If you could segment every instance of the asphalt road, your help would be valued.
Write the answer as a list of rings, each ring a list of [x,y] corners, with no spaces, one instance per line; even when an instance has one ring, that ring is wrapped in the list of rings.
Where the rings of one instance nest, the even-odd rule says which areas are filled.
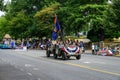
[[[82,56],[80,60],[77,60],[73,57],[72,56],[69,60],[65,60],[65,61],[60,58],[56,60],[51,56],[50,58],[47,58],[44,50],[30,50],[26,51],[10,50],[0,50],[0,80],[120,80],[120,57],[101,56],[88,54],[82,54]]]

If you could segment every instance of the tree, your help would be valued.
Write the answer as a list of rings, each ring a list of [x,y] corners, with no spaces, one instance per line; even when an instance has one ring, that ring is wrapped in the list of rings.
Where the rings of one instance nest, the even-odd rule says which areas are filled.
[[[27,36],[27,37],[30,35],[25,34],[30,24],[30,20],[29,17],[25,15],[24,11],[20,11],[22,12],[18,12],[16,15],[16,17],[13,17],[9,23],[10,27],[9,25],[10,33],[12,35],[13,35],[15,39],[20,38],[22,35],[22,37]]]
[[[45,0],[12,0],[7,9],[7,13],[6,16],[5,16],[8,21],[10,26],[9,25],[9,30],[12,35],[16,38],[25,37],[25,36],[27,37],[31,37],[35,35],[31,35],[32,31],[31,30],[30,32],[31,28],[31,27],[35,27],[36,26],[36,22],[34,18],[35,13],[40,9],[42,8],[44,1]],[[22,32],[22,34],[19,33]],[[33,29],[34,29],[36,28],[32,28]],[[35,30],[33,31],[36,32]]]
[[[0,17],[0,39],[1,41],[3,37],[7,32],[7,27],[8,23],[5,17]]]
[[[4,7],[4,0],[0,0],[0,10],[3,11]]]
[[[42,37],[43,35],[47,35],[49,31],[48,31],[50,28],[49,29],[44,27],[48,26],[46,27],[51,26],[51,23],[49,21],[45,22],[46,20],[44,22],[45,17],[44,19],[41,19],[43,20],[39,22],[39,18],[34,17],[34,16],[37,12],[38,10],[38,12],[41,11],[42,8],[45,7],[46,7],[52,4],[52,2],[54,2],[54,0],[52,1],[50,0],[12,0],[6,16],[7,20],[9,20],[11,24],[9,25],[15,25],[10,27],[12,35],[15,31],[16,30],[15,28],[14,26],[15,26],[16,25],[18,26],[19,24],[19,27],[16,27],[16,28],[23,28],[20,30],[23,32],[24,32],[24,36],[22,37],[29,35],[29,37]],[[26,23],[21,21],[21,23],[19,23],[19,21],[20,19],[23,20],[20,18],[19,20],[20,14],[25,16],[27,16],[26,19],[27,20],[28,18],[29,24]],[[47,19],[48,17],[47,16],[51,17],[50,16],[52,15],[49,15],[45,16],[46,13],[44,14],[43,12],[43,16],[47,17],[45,18]],[[52,18],[49,18],[49,20],[52,20]],[[22,29],[24,28],[28,28],[26,29]],[[12,29],[14,29],[15,30],[12,31]],[[19,33],[20,31],[18,31],[18,35]],[[23,27],[26,26],[28,27]],[[17,35],[17,30],[16,33]],[[19,13],[19,17],[18,15]],[[24,16],[23,18],[25,18]],[[25,21],[24,19],[23,21]],[[15,20],[15,24],[14,22]]]
[[[59,3],[55,2],[54,2],[49,5],[47,6],[49,7],[45,6],[42,10],[38,11],[35,15],[36,20],[37,18],[37,22],[36,25],[37,23],[36,30],[37,28],[36,35],[40,37],[45,36],[50,36],[52,32],[53,28],[53,22],[56,12],[56,11],[60,5]]]
[[[61,6],[60,7],[58,11],[59,17],[60,15],[60,20],[64,26],[65,31],[67,35],[73,34],[82,31],[87,31],[93,28],[97,31],[97,29],[98,31],[100,27],[103,27],[104,23],[103,25],[104,19],[104,12],[106,9],[107,5],[104,3],[108,0],[84,0],[86,1],[80,0],[73,0],[75,1],[67,0],[67,1],[61,0],[57,0],[63,5]],[[90,22],[90,26],[88,25]],[[62,2],[64,1],[64,3]]]
[[[111,12],[112,14],[107,14],[106,9],[108,9],[110,7],[106,4],[107,0],[12,0],[10,5],[8,6],[7,7],[7,13],[5,17],[8,23],[6,26],[7,26],[5,30],[9,30],[5,32],[7,32],[11,33],[15,38],[16,36],[12,33],[16,32],[18,38],[20,38],[21,37],[20,32],[24,33],[23,34],[22,37],[26,37],[24,36],[31,37],[38,37],[40,38],[44,36],[49,37],[51,36],[51,33],[53,29],[53,23],[54,15],[57,14],[58,16],[59,22],[62,29],[64,28],[64,31],[66,35],[70,35],[77,34],[77,32],[85,31],[89,31],[88,36],[89,39],[92,39],[92,37],[96,37],[94,38],[97,39],[92,41],[99,41],[110,36],[109,32],[111,31],[115,31],[116,28],[118,28],[119,23],[114,24],[112,23],[119,19],[115,18],[117,20],[111,19],[117,16],[116,15],[112,15],[117,11],[113,11],[112,9],[113,5],[110,9],[112,10]],[[97,35],[90,35],[89,33],[91,33],[90,31],[94,31]],[[111,15],[114,17],[106,17],[106,15]],[[118,36],[118,32],[117,32],[113,34]],[[17,29],[18,29],[18,31],[14,31]],[[112,28],[114,26],[114,29]],[[108,26],[113,26],[111,27]],[[111,29],[113,30],[108,30]],[[109,9],[108,11],[110,11]],[[21,18],[22,17],[24,18]],[[24,21],[21,21],[22,20]],[[112,20],[114,21],[111,21]],[[22,30],[19,30],[20,29]]]
[[[120,12],[120,0],[113,0],[111,4],[108,4],[108,7],[106,15],[105,26],[105,32],[106,30],[105,34],[105,38],[107,38],[111,39],[120,37],[120,25],[119,27],[120,23],[119,24],[120,20],[120,14],[119,16]]]

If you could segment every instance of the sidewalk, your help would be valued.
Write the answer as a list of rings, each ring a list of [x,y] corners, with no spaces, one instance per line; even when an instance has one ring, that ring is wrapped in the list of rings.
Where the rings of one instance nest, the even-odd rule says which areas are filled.
[[[92,54],[92,51],[90,50],[85,50],[85,54],[86,53]]]
[[[92,54],[92,51],[90,50],[85,50],[85,54]],[[115,57],[120,57],[120,52],[117,56],[116,54]]]
[[[119,55],[115,55],[116,57],[120,57],[120,53]]]

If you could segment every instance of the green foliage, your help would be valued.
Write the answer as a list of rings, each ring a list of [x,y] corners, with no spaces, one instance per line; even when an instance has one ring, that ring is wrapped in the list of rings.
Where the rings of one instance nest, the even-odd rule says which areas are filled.
[[[36,13],[34,17],[35,17],[37,21],[37,25],[36,25],[38,33],[43,34],[40,36],[39,34],[39,37],[46,36],[50,36],[51,32],[53,28],[53,22],[55,15],[56,11],[60,5],[60,4],[56,2],[51,4],[47,6],[49,7],[46,6],[42,8],[44,9],[42,9]],[[52,23],[52,24],[51,25],[51,23]]]
[[[1,20],[0,24],[1,36],[7,32],[8,33],[13,37],[17,39],[18,38],[37,37],[42,38],[43,36],[50,37],[51,37],[51,33],[53,29],[53,22],[55,14],[57,14],[60,25],[65,35],[67,35],[67,36],[76,34],[79,32],[84,31],[88,31],[88,35],[87,37],[93,41],[97,41],[104,40],[104,38],[108,38],[119,37],[120,35],[120,26],[119,28],[120,22],[119,24],[120,20],[120,4],[119,0],[114,0],[111,6],[105,3],[109,0],[11,0],[11,4],[7,4],[5,8],[6,8],[6,16],[1,18],[0,20]],[[2,0],[0,0],[0,6],[4,6],[3,5]],[[4,8],[0,7],[0,9],[2,9]]]
[[[113,4],[109,4],[109,8],[107,10],[106,14],[107,16],[105,18],[105,27],[104,25],[106,33],[105,34],[105,38],[110,38],[108,39],[116,38],[120,37],[120,33],[119,35],[120,31],[120,25],[119,27],[120,23],[119,24],[120,20],[120,14],[119,16],[120,12],[120,0],[113,0],[112,3]]]
[[[6,32],[7,34],[7,28],[6,28],[8,23],[7,22],[6,18],[4,17],[0,17],[0,40],[2,40],[2,39],[5,34]]]
[[[64,3],[65,6],[60,7],[60,10],[59,8],[58,13],[61,19],[60,20],[65,30],[66,33],[67,31],[66,35],[70,35],[74,33],[78,34],[77,33],[77,32],[84,31],[88,31],[90,29],[94,28],[95,30],[99,30],[99,28],[102,24],[103,26],[104,18],[104,13],[107,7],[107,5],[103,4],[104,2],[105,1],[101,2],[102,0],[100,1],[79,1],[81,0],[69,1],[69,0]],[[90,22],[90,26],[88,25]],[[80,4],[77,3],[82,3]],[[95,4],[92,3],[97,3]],[[100,4],[101,3],[101,6]],[[65,7],[66,6],[68,7]]]
[[[87,38],[88,38],[93,42],[97,42],[105,40],[104,39],[104,33],[105,33],[103,28],[98,28],[100,29],[96,30],[94,28],[92,29],[88,32]]]
[[[29,17],[24,14],[24,11],[20,11],[22,12],[18,12],[15,17],[12,18],[10,22],[9,20],[9,28],[8,26],[9,30],[9,33],[14,36],[15,39],[19,38],[20,36],[25,36],[23,35],[27,30],[29,26],[30,22]],[[29,35],[24,35],[27,36]]]
[[[5,17],[6,17],[9,23],[9,27],[8,27],[10,34],[11,34],[15,37],[14,38],[18,39],[16,38],[23,38],[32,37],[33,35],[32,29],[36,29],[31,27],[35,27],[36,26],[34,16],[37,11],[38,10],[42,8],[44,0],[39,1],[41,0],[12,0],[7,9],[8,9],[8,11]],[[35,33],[35,30],[34,31]]]
[[[3,1],[5,0],[0,0],[0,10],[3,11],[4,4]]]

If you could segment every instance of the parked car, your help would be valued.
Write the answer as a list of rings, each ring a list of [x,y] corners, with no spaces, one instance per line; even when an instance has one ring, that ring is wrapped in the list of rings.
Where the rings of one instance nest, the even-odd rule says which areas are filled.
[[[13,48],[9,45],[4,44],[0,44],[0,49],[10,49]]]

